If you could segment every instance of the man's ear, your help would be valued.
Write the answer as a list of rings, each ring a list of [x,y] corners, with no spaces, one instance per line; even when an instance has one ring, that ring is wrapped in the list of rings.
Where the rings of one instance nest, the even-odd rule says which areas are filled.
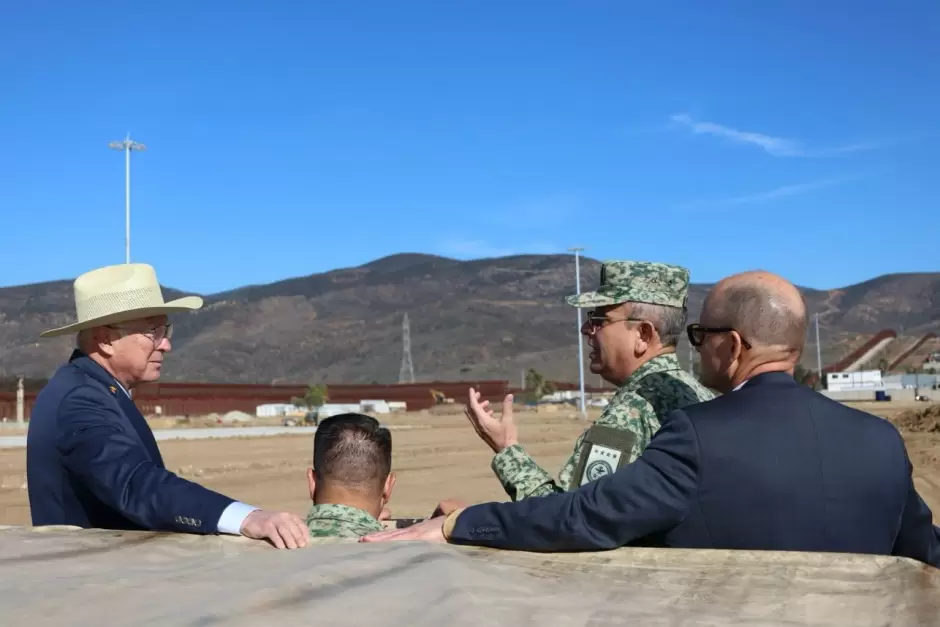
[[[731,358],[731,362],[739,361],[742,356],[744,348],[742,339],[740,335],[737,331],[733,331],[729,334],[732,341],[731,348],[732,353]]]
[[[309,493],[311,501],[315,501],[316,481],[316,474],[313,468],[311,467],[307,469],[307,476]]]
[[[109,329],[103,328],[98,328],[93,331],[93,339],[98,351],[106,356],[110,357],[115,354],[112,337]]]
[[[390,472],[386,479],[385,484],[383,491],[383,498],[386,503],[389,502],[397,479],[395,472]]]
[[[644,321],[637,324],[636,330],[637,334],[636,341],[634,345],[634,352],[635,356],[639,357],[645,354],[650,348],[652,342],[653,334],[652,324]]]
[[[656,332],[655,328],[651,322],[645,321],[639,324],[639,328],[638,330],[640,339],[646,344],[647,348],[652,344],[656,338]]]

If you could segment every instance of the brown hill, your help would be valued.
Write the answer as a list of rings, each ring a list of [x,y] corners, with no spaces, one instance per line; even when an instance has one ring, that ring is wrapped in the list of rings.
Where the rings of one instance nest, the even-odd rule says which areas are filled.
[[[574,258],[561,255],[531,255],[472,261],[461,261],[419,254],[400,254],[350,268],[205,296],[208,304],[202,311],[175,319],[174,349],[164,375],[167,380],[254,382],[293,382],[316,381],[361,383],[397,381],[402,352],[401,329],[403,314],[409,313],[415,374],[419,380],[489,378],[518,380],[524,368],[535,367],[554,379],[577,380],[576,313],[562,301],[574,289]],[[811,312],[819,311],[825,364],[840,357],[872,333],[888,327],[913,334],[940,329],[940,273],[889,275],[835,290],[803,290]],[[69,353],[71,339],[40,340],[37,335],[44,329],[66,323],[72,315],[71,282],[61,281],[0,288],[0,378],[16,375],[47,377]],[[582,265],[582,289],[591,289],[599,279],[599,262],[585,258]],[[696,319],[708,285],[694,284],[690,291],[690,322]],[[816,364],[812,328],[804,362],[809,366]],[[689,349],[683,342],[679,354],[684,363]],[[165,289],[167,299],[180,292]]]

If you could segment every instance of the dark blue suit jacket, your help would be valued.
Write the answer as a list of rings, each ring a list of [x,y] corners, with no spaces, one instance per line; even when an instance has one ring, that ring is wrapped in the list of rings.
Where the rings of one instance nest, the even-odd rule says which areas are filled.
[[[61,367],[38,395],[31,415],[27,439],[27,483],[33,525],[72,525],[88,528],[164,530],[194,533],[215,533],[221,513],[234,500],[181,478],[166,470],[153,434],[139,410],[110,374],[87,356],[75,350],[68,364]]]
[[[940,567],[940,531],[932,523],[932,514],[912,485],[911,465],[901,436],[886,420],[848,407],[795,382],[787,373],[768,373],[755,377],[739,390],[670,413],[640,458],[617,472],[573,491],[509,503],[489,503],[470,507],[457,518],[450,542],[529,551],[575,551],[610,549],[629,544],[666,547],[844,552],[906,556]]]

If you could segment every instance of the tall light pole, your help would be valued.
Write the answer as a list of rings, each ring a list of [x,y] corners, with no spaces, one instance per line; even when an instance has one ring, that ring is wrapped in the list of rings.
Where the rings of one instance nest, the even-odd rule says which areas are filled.
[[[577,307],[577,315],[578,357],[580,392],[580,410],[582,418],[586,418],[585,399],[583,357],[583,336],[581,332],[582,324],[582,317],[581,308]],[[585,249],[582,247],[571,247],[567,249],[575,254],[576,278],[576,294],[580,295],[581,291],[580,284],[579,253]]]
[[[125,140],[110,142],[109,148],[117,150],[123,150],[125,153],[125,252],[125,263],[130,263],[130,157],[131,151],[136,150],[141,151],[146,150],[146,146],[142,144],[132,141],[128,133]]]
[[[817,312],[815,315],[815,329],[816,341],[817,363],[817,374],[819,378],[821,384],[823,375],[822,370],[821,352],[821,348],[819,330],[819,315]]]

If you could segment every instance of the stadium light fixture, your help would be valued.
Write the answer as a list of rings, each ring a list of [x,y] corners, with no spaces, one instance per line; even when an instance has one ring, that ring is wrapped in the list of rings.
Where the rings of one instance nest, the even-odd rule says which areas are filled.
[[[108,144],[109,148],[117,150],[121,150],[125,152],[125,263],[130,263],[130,155],[132,151],[143,151],[147,149],[145,145],[131,140],[128,132],[124,141],[113,141]]]

